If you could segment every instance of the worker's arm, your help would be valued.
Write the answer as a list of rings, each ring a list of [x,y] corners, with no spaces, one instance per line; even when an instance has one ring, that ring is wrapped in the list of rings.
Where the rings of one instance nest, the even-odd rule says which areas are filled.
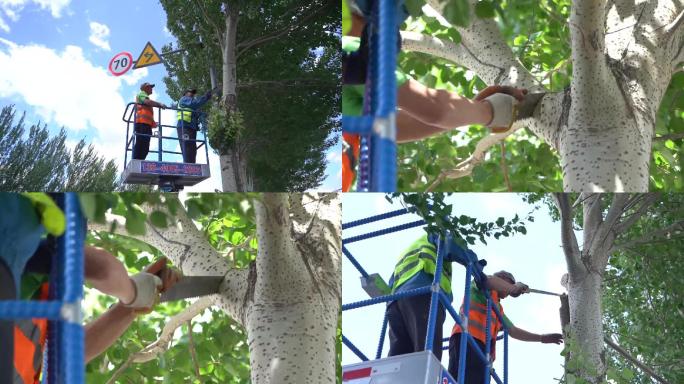
[[[494,120],[494,110],[491,102],[484,99],[496,93],[506,94],[512,96],[520,102],[528,91],[507,86],[490,86],[481,91],[475,99],[471,100],[449,91],[428,88],[417,81],[409,78],[398,90],[398,106],[414,118],[424,124],[446,131],[459,127],[474,124],[488,125]],[[413,139],[426,138],[434,133],[421,136],[421,131],[426,132],[420,127],[414,128],[410,126],[399,127],[398,137],[409,137]],[[506,105],[500,105],[501,110],[498,114],[506,115],[503,111]],[[404,129],[409,132],[400,132]],[[512,108],[509,104],[508,109]]]
[[[487,277],[487,288],[491,290],[496,290],[502,295],[510,295],[516,297],[523,293],[529,293],[529,287],[523,283],[519,282],[515,284],[511,284],[505,280],[496,276],[492,275]]]
[[[492,114],[491,105],[483,101],[473,101],[454,93],[444,90],[430,89],[414,79],[408,79],[398,90],[398,106],[416,119],[426,124],[445,130],[450,130],[455,128],[472,124],[487,124],[491,119]]]
[[[195,97],[183,96],[179,101],[179,106],[186,108],[189,108],[195,110],[202,106],[211,98],[211,94],[209,93],[199,97]]]
[[[103,249],[92,246],[85,246],[85,275],[86,281],[99,291],[108,295],[115,297],[124,303],[128,303],[132,302],[136,294],[134,283],[129,277],[128,273],[122,262],[110,253]]]
[[[431,136],[440,134],[446,131],[438,127],[423,123],[423,122],[415,118],[405,111],[399,109],[397,116],[397,142],[402,143],[420,140]]]
[[[142,103],[149,106],[153,107],[166,108],[166,105],[163,104],[152,100],[148,98],[145,98]]]
[[[125,331],[135,319],[137,315],[134,308],[126,307],[122,303],[118,303],[113,306],[97,319],[85,325],[85,355],[86,363],[93,359],[111,346]]]
[[[511,326],[513,327],[509,327],[509,335],[514,338],[518,340],[530,342],[552,343],[559,344],[561,343],[563,338],[561,334],[538,334],[527,331],[522,329],[515,326]]]
[[[158,276],[161,280],[161,285],[152,292],[136,292],[134,287],[134,298],[136,303],[141,299],[137,294],[148,296],[152,294],[157,298],[152,300],[142,300],[153,303],[148,307],[130,307],[120,302],[114,305],[100,317],[85,326],[85,344],[86,362],[92,360],[112,345],[126,330],[135,319],[138,314],[148,313],[153,310],[152,306],[158,301],[159,293],[173,286],[180,278],[180,274],[171,268],[166,267],[166,259],[162,258],[149,266],[142,272]],[[118,279],[118,283],[124,285],[133,280],[126,274],[117,273],[113,275]],[[112,278],[111,283],[117,283]],[[143,289],[143,285],[136,289]],[[99,261],[101,266],[105,264]],[[89,260],[86,259],[86,266]]]

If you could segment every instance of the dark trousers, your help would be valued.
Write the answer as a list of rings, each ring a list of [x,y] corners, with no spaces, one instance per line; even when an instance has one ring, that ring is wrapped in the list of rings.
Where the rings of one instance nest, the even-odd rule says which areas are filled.
[[[181,151],[183,155],[183,159],[184,163],[196,163],[197,142],[195,141],[197,132],[195,129],[186,127],[185,128],[177,127],[177,132],[180,144]],[[183,136],[187,134],[187,137]],[[192,141],[185,141],[190,140]]]
[[[485,362],[479,359],[476,354],[471,345],[467,343],[467,348],[465,366],[465,382],[462,384],[484,384],[484,376]],[[460,353],[460,347],[461,333],[456,333],[451,336],[449,342],[449,360],[448,371],[456,381],[458,379],[458,368]],[[485,350],[485,344],[475,338],[475,341],[481,349],[481,352]]]
[[[389,356],[405,354],[424,350],[427,331],[430,303],[431,296],[428,293],[424,295],[414,296],[397,300],[388,306],[387,311],[389,330],[390,349]],[[442,350],[442,327],[445,320],[445,309],[440,305],[438,306],[434,340],[432,351],[437,358],[441,360]]]
[[[135,135],[133,151],[133,159],[144,160],[147,156],[149,152],[150,136]],[[152,135],[152,128],[150,125],[141,123],[134,123],[134,132],[137,134]]]

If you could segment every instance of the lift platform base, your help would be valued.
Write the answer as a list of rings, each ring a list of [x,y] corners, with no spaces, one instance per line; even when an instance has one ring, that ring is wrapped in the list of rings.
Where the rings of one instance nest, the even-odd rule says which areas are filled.
[[[430,351],[419,352],[363,362],[342,367],[344,384],[457,384],[456,380],[451,377],[447,371]]]
[[[192,186],[210,177],[209,165],[205,164],[194,164],[140,160],[132,159],[127,165],[122,176],[123,182],[129,184],[138,184],[159,185],[167,183],[171,183],[177,186]]]

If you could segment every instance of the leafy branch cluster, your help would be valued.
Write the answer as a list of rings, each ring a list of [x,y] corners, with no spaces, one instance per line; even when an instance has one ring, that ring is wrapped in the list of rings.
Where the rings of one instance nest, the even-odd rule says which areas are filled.
[[[208,136],[209,142],[212,147],[218,153],[227,153],[233,148],[235,144],[240,138],[245,130],[245,126],[243,114],[239,110],[229,111],[219,105],[213,105],[209,112],[208,119]]]
[[[472,217],[455,213],[451,204],[445,201],[446,197],[452,195],[447,193],[392,193],[385,197],[390,202],[399,199],[408,209],[422,217],[427,223],[425,230],[430,233],[446,234],[450,232],[454,236],[457,243],[466,248],[470,245],[474,245],[478,240],[486,246],[488,238],[498,239],[502,236],[507,237],[517,234],[527,234],[526,224],[535,220],[530,212],[523,220],[516,214],[513,218],[507,219],[499,216],[495,222],[484,222]]]

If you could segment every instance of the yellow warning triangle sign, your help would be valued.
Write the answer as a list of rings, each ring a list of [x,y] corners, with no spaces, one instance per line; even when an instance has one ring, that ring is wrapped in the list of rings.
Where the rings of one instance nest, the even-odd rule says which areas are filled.
[[[133,69],[136,69],[161,63],[162,61],[160,56],[156,50],[149,41],[147,43],[138,58]]]

